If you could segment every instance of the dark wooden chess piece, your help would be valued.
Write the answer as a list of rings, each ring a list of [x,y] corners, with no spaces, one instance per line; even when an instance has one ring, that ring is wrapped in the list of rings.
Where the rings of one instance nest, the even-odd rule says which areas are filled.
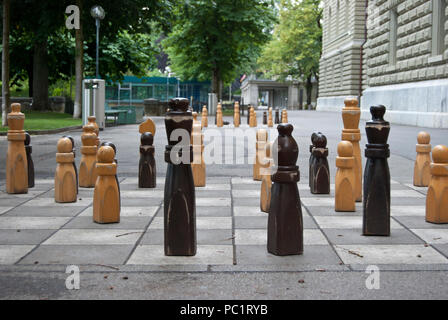
[[[247,125],[250,125],[251,112],[250,111],[252,107],[249,105],[247,111]]]
[[[35,186],[35,182],[34,165],[33,160],[31,155],[32,153],[32,146],[30,145],[31,139],[31,135],[30,137],[29,133],[25,132],[25,141],[24,141],[27,160],[28,178],[28,188],[31,188]]]
[[[164,195],[164,243],[165,255],[172,256],[192,256],[196,254],[197,245],[196,240],[195,188],[191,166],[193,155],[191,141],[191,136],[193,120],[192,113],[188,111],[189,99],[178,98],[169,100],[169,109],[165,118],[165,124],[168,141],[165,152],[165,162],[167,162],[167,168]]]
[[[279,124],[277,128],[279,135],[273,146],[273,156],[275,164],[272,176],[273,185],[271,191],[271,198],[268,222],[268,231],[267,248],[270,253],[281,256],[286,255],[299,255],[303,253],[303,225],[300,196],[297,184],[300,179],[299,167],[296,164],[299,152],[298,145],[292,136],[293,126],[290,124]]]
[[[263,113],[263,125],[267,125],[267,113],[265,110]]]
[[[279,110],[277,107],[275,110],[275,119],[274,123],[276,124],[280,124],[280,117]]]
[[[78,178],[78,173],[76,164],[75,159],[73,162],[74,172],[75,170],[76,182],[76,191],[77,195],[79,193]],[[71,141],[72,145],[72,149],[73,157],[76,158],[75,142],[73,138],[74,137],[68,136],[63,136],[63,138],[67,138]]]
[[[150,132],[146,132],[141,135],[140,156],[139,167],[138,184],[139,188],[156,188],[156,167],[154,155],[153,136]]]
[[[367,158],[364,175],[363,220],[363,235],[390,236],[390,174],[387,159],[390,155],[389,147],[387,141],[390,130],[390,124],[383,119],[386,109],[383,105],[371,107],[372,120],[367,122],[365,127],[368,140],[368,144],[366,145],[365,156]]]
[[[311,164],[314,158],[313,153],[314,144],[314,140],[318,133],[314,132],[311,136],[311,142],[312,142],[309,148],[310,152],[309,167],[309,185],[311,188],[312,173],[311,168]]]
[[[314,146],[312,150],[313,160],[311,163],[311,184],[310,189],[312,194],[330,194],[330,180],[329,167],[327,159],[328,155],[327,141],[326,137],[322,133],[318,133],[314,139]]]

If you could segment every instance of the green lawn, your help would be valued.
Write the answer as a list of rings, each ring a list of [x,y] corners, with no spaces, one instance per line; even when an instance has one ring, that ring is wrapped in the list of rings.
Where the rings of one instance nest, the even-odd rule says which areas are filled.
[[[30,111],[25,113],[25,130],[48,130],[55,129],[72,126],[77,126],[82,124],[82,119],[73,119],[72,115],[63,113],[47,112],[42,112]],[[0,132],[8,131],[8,128],[6,127],[0,127]]]

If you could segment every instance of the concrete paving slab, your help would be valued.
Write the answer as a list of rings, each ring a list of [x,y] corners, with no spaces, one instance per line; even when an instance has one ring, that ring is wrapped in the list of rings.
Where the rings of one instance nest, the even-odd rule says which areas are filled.
[[[212,230],[198,229],[196,233],[198,245],[232,245],[233,236],[232,235],[232,230],[228,229],[229,230],[216,229]],[[139,244],[164,245],[164,230],[158,229],[149,229],[144,235]]]
[[[197,217],[196,222],[196,229],[212,229],[216,230],[225,229],[232,229],[232,222],[231,217]],[[148,229],[164,229],[164,217],[155,217],[151,223]]]
[[[431,244],[448,244],[448,225],[446,229],[411,229],[411,231],[424,240],[426,243]]]
[[[264,217],[253,217],[239,216],[234,218],[235,222],[235,229],[266,229],[268,224],[268,214]],[[307,215],[303,217],[303,224],[305,229],[314,229],[318,228],[313,219]]]
[[[66,206],[68,207],[63,206],[44,206],[40,207],[22,206],[17,207],[8,212],[3,215],[5,216],[28,217],[32,216],[35,217],[73,217],[77,215],[82,211],[83,207],[73,206]]]
[[[326,229],[330,228],[337,229],[362,229],[363,218],[360,216],[315,216],[314,218],[319,225],[322,229]],[[391,229],[403,229],[403,227],[392,219],[390,225]]]
[[[421,205],[422,206],[391,206],[391,216],[415,216],[424,217],[425,215],[426,207]]]
[[[120,216],[121,218],[126,217],[152,217],[156,214],[159,207],[155,206],[141,207],[126,207],[122,206],[120,212]],[[93,207],[89,207],[82,211],[79,215],[79,217],[93,217]]]
[[[356,211],[352,212],[336,212],[334,209],[334,205],[332,206],[308,206],[306,207],[307,211],[309,211],[312,216],[362,216],[362,203],[356,203]]]
[[[0,216],[0,229],[53,229],[55,230],[60,228],[71,219],[68,217],[28,217]]]
[[[160,206],[163,201],[163,198],[127,198],[121,197],[121,205],[127,207],[140,207],[143,205],[149,206],[151,207],[156,206]]]
[[[235,232],[235,245],[267,245],[267,230],[259,229],[236,229]],[[305,245],[327,245],[329,244],[325,237],[320,230],[316,229],[304,229],[303,239]]]
[[[10,207],[4,206],[6,207],[0,207],[0,215],[1,215],[8,211],[12,209],[14,207]]]
[[[54,230],[43,229],[33,230],[0,230],[0,245],[34,245],[39,244],[46,239],[56,231]]]
[[[360,244],[364,245],[375,244],[423,244],[424,242],[409,231],[404,229],[395,229],[391,231],[391,235],[389,237],[379,236],[363,236],[361,227],[356,229],[323,229],[324,234],[326,235],[331,243],[340,245],[351,244]]]
[[[23,204],[23,206],[32,207],[46,206],[67,207],[85,207],[92,204],[93,200],[93,198],[78,198],[77,202],[71,203],[56,203],[54,199],[55,198],[35,198]]]
[[[9,264],[13,264],[20,260],[20,259],[32,250],[35,246],[31,245],[0,245],[0,265]]]
[[[217,197],[215,198],[196,198],[196,206],[218,207],[232,206],[231,205],[231,199],[229,198],[221,197]]]
[[[82,217],[77,217],[72,220],[63,227],[63,229],[139,229],[144,230],[149,223],[152,218],[151,216],[142,216],[120,217],[120,223],[111,223],[103,224],[97,223],[93,221],[93,216],[80,216]]]
[[[63,229],[58,231],[41,245],[134,245],[143,233],[143,230],[133,229],[128,230],[124,229],[109,230],[103,229]]]
[[[425,228],[434,229],[447,229],[448,225],[446,224],[437,224],[426,222],[424,217],[414,216],[395,216],[394,219],[398,221],[405,226],[410,229],[427,229]]]

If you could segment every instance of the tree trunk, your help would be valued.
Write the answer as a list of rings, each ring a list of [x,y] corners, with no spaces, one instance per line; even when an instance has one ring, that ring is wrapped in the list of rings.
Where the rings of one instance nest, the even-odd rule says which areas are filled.
[[[311,109],[312,95],[312,84],[311,77],[310,75],[307,79],[306,84],[307,102],[306,100],[307,105],[307,109],[309,110]]]
[[[48,91],[48,62],[47,43],[46,39],[42,41],[35,43],[34,47],[33,66],[33,110],[48,110],[48,104],[49,100]]]
[[[9,57],[9,48],[10,14],[10,0],[3,0],[3,27],[2,44],[3,48],[2,53],[2,126],[8,126],[7,116],[10,106],[10,91],[9,84],[10,80],[9,73],[10,64]]]
[[[33,59],[34,58],[30,57],[30,63],[28,63],[27,67],[28,81],[28,85],[29,91],[28,95],[29,97],[33,97],[33,65],[32,61]]]
[[[212,78],[212,92],[216,94],[218,102],[221,98],[220,93],[220,87],[221,83],[220,74],[218,69],[214,69],[213,71]]]
[[[80,28],[76,30],[75,35],[76,46],[75,51],[75,76],[76,80],[75,89],[75,94],[74,109],[73,118],[80,118],[82,114],[82,86],[84,65],[83,58],[84,51],[83,50],[83,36],[82,25],[82,21],[80,18]],[[77,0],[77,5],[82,13],[82,0]]]

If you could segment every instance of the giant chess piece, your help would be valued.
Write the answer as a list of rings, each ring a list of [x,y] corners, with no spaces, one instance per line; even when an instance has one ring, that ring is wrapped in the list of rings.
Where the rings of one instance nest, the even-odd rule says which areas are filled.
[[[426,198],[426,221],[433,223],[448,223],[448,147],[441,145],[437,145],[432,152],[433,161],[430,166],[431,177]]]
[[[153,136],[151,132],[146,132],[141,135],[140,156],[139,167],[138,184],[139,188],[156,188],[156,167],[154,153],[155,150],[153,144]]]
[[[107,146],[111,147],[113,149],[114,153],[114,162],[117,166],[118,169],[118,162],[116,158],[117,152],[116,146],[112,142],[106,141],[102,143],[101,143],[100,147]],[[118,173],[117,175],[118,170],[117,168],[117,171],[115,175],[115,177],[118,189],[119,195],[119,204],[121,208],[121,195],[120,184],[118,178]]]
[[[87,124],[83,128],[83,133],[81,136],[82,145],[81,150],[82,155],[80,163],[79,174],[79,186],[82,187],[91,188],[95,186],[97,176],[96,169],[96,158],[98,146],[98,138],[95,132],[95,126]]]
[[[195,187],[205,187],[206,183],[206,168],[203,156],[204,147],[203,142],[204,137],[200,125],[194,124],[193,125],[191,137],[191,141],[193,149],[193,161],[191,165],[192,169],[194,183]]]
[[[154,122],[151,118],[146,118],[146,120],[139,125],[139,133],[142,134],[147,133],[145,132],[150,132],[152,135],[154,137],[156,133],[156,126]]]
[[[275,124],[280,124],[280,117],[279,110],[277,107],[275,110]]]
[[[114,160],[115,154],[113,148],[110,146],[102,146],[98,151],[96,167],[98,174],[98,178],[95,184],[93,203],[93,218],[94,222],[103,224],[108,223],[118,223],[120,220],[120,194],[116,178],[117,170],[117,165]]]
[[[222,107],[221,103],[218,103],[217,107],[216,116],[216,123],[217,127],[223,127],[223,120]]]
[[[288,123],[288,117],[287,110],[285,109],[282,110],[281,119],[281,123]]]
[[[25,131],[23,130],[24,126],[25,116],[21,111],[21,106],[18,102],[11,105],[11,111],[7,116],[9,129],[7,135],[8,143],[8,147],[6,161],[6,192],[10,194],[23,194],[28,192],[28,168],[26,151],[24,142],[26,138]]]
[[[250,125],[250,121],[252,120],[250,120],[252,115],[251,114],[252,106],[250,105],[248,105],[247,114],[247,125],[251,126]]]
[[[77,201],[77,180],[74,163],[73,145],[71,140],[68,137],[64,137],[58,140],[57,147],[56,159],[57,165],[55,175],[55,191],[54,189],[55,202],[60,203],[71,203]]]
[[[263,125],[267,125],[267,112],[265,111],[263,111]]]
[[[253,166],[253,179],[261,182],[262,178],[260,170],[262,166],[266,163],[265,158],[265,153],[268,136],[267,131],[264,129],[259,129],[256,134],[256,151],[255,160]]]
[[[265,164],[261,167],[260,171],[262,176],[262,181],[260,195],[260,211],[269,213],[270,202],[271,198],[271,193],[272,183],[271,176],[272,172],[271,168],[273,164],[273,160],[271,157],[272,142],[268,142],[266,145],[266,151]]]
[[[360,109],[358,105],[358,100],[355,98],[347,98],[344,102],[345,106],[342,110],[342,116],[343,120],[344,128],[342,132],[342,140],[346,140],[351,142],[353,146],[353,154],[355,158],[355,187],[356,202],[362,202],[362,167],[361,152],[359,142],[361,138],[361,132],[360,134],[359,124],[361,113]]]
[[[195,189],[191,166],[192,156],[192,147],[190,143],[192,127],[192,114],[188,110],[188,99],[179,98],[169,100],[169,110],[166,115],[165,120],[166,133],[168,138],[168,144],[165,153],[165,162],[167,162],[167,168],[164,195],[164,241],[165,255],[172,256],[192,256],[196,254],[196,226],[195,203]],[[175,130],[180,128],[185,135],[178,137],[179,130]]]
[[[97,137],[96,143],[97,145],[98,148],[100,144],[99,133],[99,127],[97,123],[96,122],[96,117],[94,116],[89,116],[88,119],[88,125],[92,125],[95,129],[94,131]]]
[[[272,111],[272,107],[269,107],[268,112],[268,123],[267,121],[268,127],[273,127],[273,122]]]
[[[354,167],[355,159],[353,156],[353,147],[350,141],[340,141],[337,148],[338,155],[336,158],[336,163],[337,171],[335,181],[335,211],[347,211],[351,212],[355,211],[355,203],[356,201],[354,189],[355,177]]]
[[[309,165],[309,186],[311,189],[311,183],[313,174],[312,172],[311,165],[314,159],[313,151],[314,145],[315,144],[314,140],[318,133],[319,134],[321,133],[319,132],[314,132],[311,136],[311,144],[309,148],[310,152]]]
[[[74,137],[68,136],[63,136],[63,138],[67,138],[71,141],[72,147],[72,151],[74,159],[73,163],[72,163],[76,177],[76,191],[77,195],[79,193],[78,178],[78,172],[77,167],[75,162],[76,154],[75,146],[75,142],[73,138]]]
[[[202,128],[207,127],[208,127],[208,114],[207,107],[204,105],[202,109],[201,118],[201,124]]]
[[[234,127],[239,127],[240,125],[240,109],[239,102],[237,101],[235,101],[234,106]]]
[[[327,142],[325,135],[318,133],[314,139],[314,146],[312,150],[313,158],[311,165],[311,184],[310,189],[312,194],[330,194],[330,178],[329,167],[327,159],[328,155],[328,148],[326,148]]]
[[[430,167],[431,160],[430,155],[431,152],[430,135],[426,132],[421,131],[417,137],[418,144],[416,145],[416,149],[417,155],[414,167],[414,173],[413,182],[414,186],[424,187],[428,186],[431,178]]]
[[[390,124],[383,119],[386,109],[383,105],[371,107],[372,120],[367,122],[365,127],[367,135],[368,143],[366,146],[365,155],[367,159],[364,176],[363,218],[363,235],[390,236],[390,174],[387,159],[390,155],[389,147],[387,141],[390,130]]]
[[[303,225],[300,196],[297,184],[300,179],[299,169],[296,164],[299,152],[298,145],[292,136],[293,126],[290,124],[281,124],[277,127],[279,135],[274,143],[273,150],[273,155],[278,154],[274,157],[275,165],[272,176],[273,185],[271,191],[271,198],[268,222],[268,231],[267,248],[270,253],[281,256],[286,255],[299,255],[303,253]]]
[[[30,145],[31,139],[31,135],[30,137],[29,133],[25,132],[25,143],[24,141],[27,160],[28,181],[28,188],[32,188],[36,185],[35,184],[34,163],[32,157],[32,146]]]

